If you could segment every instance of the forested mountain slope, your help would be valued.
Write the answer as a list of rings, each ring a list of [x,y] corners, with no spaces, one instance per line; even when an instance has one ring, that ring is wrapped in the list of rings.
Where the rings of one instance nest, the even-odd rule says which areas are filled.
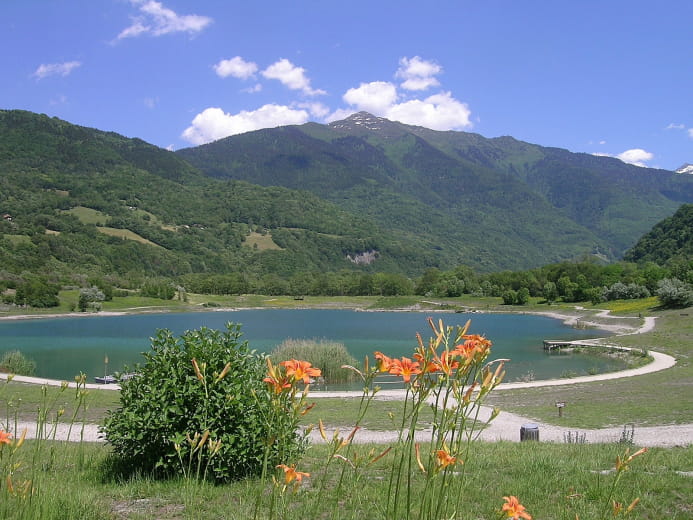
[[[594,253],[614,260],[659,220],[671,215],[682,202],[693,202],[693,179],[666,171],[632,166],[612,158],[592,156],[529,144],[507,137],[492,139],[465,132],[441,132],[394,122],[362,112],[329,125],[308,124],[250,132],[177,152],[211,177],[241,179],[267,186],[302,187],[347,209],[373,217],[386,228],[408,230],[419,235],[436,234],[441,256],[486,269],[523,268]]]
[[[144,276],[174,276],[191,272],[275,274],[286,275],[297,271],[334,270],[355,266],[347,259],[374,250],[382,251],[384,269],[414,269],[417,261],[406,263],[405,258],[419,259],[422,264],[426,251],[395,241],[366,218],[354,215],[312,194],[279,187],[263,187],[240,181],[209,179],[175,154],[138,140],[74,125],[58,119],[21,111],[0,111],[0,267],[5,274],[28,272],[50,273],[115,274],[138,278]]]
[[[88,277],[109,274],[126,279],[194,273],[237,273],[255,277],[344,270],[395,273],[418,277],[428,268],[450,269],[462,264],[483,271],[523,269],[594,254],[613,260],[657,222],[673,214],[682,202],[692,202],[693,177],[626,165],[616,160],[539,147],[508,138],[490,139],[462,132],[437,132],[380,119],[363,113],[329,125],[309,124],[251,132],[174,154],[145,142],[24,111],[0,110],[0,276],[7,278],[27,272]]]
[[[663,266],[674,259],[693,261],[693,204],[683,204],[674,215],[658,223],[633,246],[625,255],[625,260],[633,262],[653,262]]]

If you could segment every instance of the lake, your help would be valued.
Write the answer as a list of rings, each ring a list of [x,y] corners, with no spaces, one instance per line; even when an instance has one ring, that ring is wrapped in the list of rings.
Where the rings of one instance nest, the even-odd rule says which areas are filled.
[[[105,373],[104,358],[109,358],[108,373],[114,372],[143,361],[141,353],[150,349],[150,340],[158,329],[168,329],[176,334],[204,326],[215,329],[225,329],[227,321],[242,324],[243,337],[253,349],[267,353],[285,339],[326,339],[341,342],[359,360],[379,349],[391,357],[411,356],[416,344],[415,334],[419,331],[426,343],[432,332],[425,320],[430,314],[418,312],[368,312],[345,310],[315,310],[264,309],[251,310],[71,317],[18,320],[0,320],[0,353],[10,350],[19,350],[37,363],[36,375],[40,377],[72,380],[81,370],[91,378]],[[559,320],[542,316],[511,314],[460,313],[435,313],[435,319],[442,317],[447,325],[463,325],[469,319],[473,320],[469,332],[484,335],[494,343],[491,358],[508,358],[506,381],[516,380],[532,373],[536,379],[556,378],[568,371],[581,375],[596,370],[600,372],[624,368],[611,361],[592,356],[547,354],[542,348],[544,339],[582,339],[609,335],[604,331],[572,329]]]

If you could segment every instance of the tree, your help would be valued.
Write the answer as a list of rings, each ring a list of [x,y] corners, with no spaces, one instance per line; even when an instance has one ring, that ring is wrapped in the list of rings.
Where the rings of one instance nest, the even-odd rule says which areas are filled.
[[[676,278],[666,278],[659,282],[656,294],[659,299],[662,306],[674,308],[681,308],[693,305],[693,286]]]
[[[90,307],[96,311],[100,310],[101,304],[105,299],[104,293],[95,286],[91,286],[93,287],[80,289],[78,304],[78,307],[81,312],[85,312]]]
[[[505,305],[514,305],[517,299],[517,292],[511,289],[506,289],[502,294],[502,298]]]
[[[558,298],[558,291],[555,283],[550,281],[544,284],[543,291],[543,296],[549,304],[553,302]]]
[[[526,287],[521,287],[517,292],[515,301],[517,305],[525,305],[529,302],[530,292],[528,288]]]

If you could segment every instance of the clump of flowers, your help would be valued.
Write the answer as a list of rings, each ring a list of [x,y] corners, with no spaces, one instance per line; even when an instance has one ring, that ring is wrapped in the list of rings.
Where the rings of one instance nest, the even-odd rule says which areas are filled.
[[[417,344],[411,357],[393,358],[378,350],[374,354],[374,365],[366,358],[362,370],[351,366],[344,367],[357,373],[364,385],[357,422],[349,437],[342,439],[336,431],[332,439],[328,439],[320,423],[321,434],[332,448],[327,465],[334,459],[344,461],[345,465],[333,495],[338,497],[346,468],[358,471],[360,459],[367,465],[391,453],[395,455],[390,470],[387,496],[383,497],[382,513],[385,518],[451,518],[459,511],[464,492],[464,462],[470,455],[471,442],[478,437],[479,427],[495,418],[499,410],[493,410],[488,419],[482,419],[482,404],[487,396],[504,378],[504,360],[487,361],[491,351],[492,342],[482,336],[468,333],[470,322],[462,327],[445,326],[442,320],[435,321],[430,317],[427,321],[434,334],[426,344],[420,334],[416,335]],[[399,425],[397,443],[376,457],[365,458],[350,452],[351,442],[367,409],[380,389],[375,383],[376,375],[387,373],[400,378],[406,392],[403,411]],[[425,407],[430,407],[433,413],[433,422],[428,439],[423,443],[417,436],[420,413]],[[414,494],[414,485],[423,487],[423,492]]]
[[[505,504],[502,505],[501,511],[506,517],[515,520],[519,520],[523,519],[528,520],[532,520],[532,516],[527,513],[525,508],[519,501],[516,496],[504,496]]]

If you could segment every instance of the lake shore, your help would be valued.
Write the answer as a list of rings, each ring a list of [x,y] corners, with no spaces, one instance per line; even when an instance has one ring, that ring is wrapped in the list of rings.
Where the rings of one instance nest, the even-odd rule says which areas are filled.
[[[576,306],[573,310],[564,308],[559,311],[519,310],[481,310],[470,308],[465,313],[538,315],[560,320],[567,326],[578,328],[591,328],[614,333],[610,337],[581,340],[575,342],[582,346],[609,346],[609,340],[622,335],[639,334],[651,331],[655,326],[655,317],[613,317],[608,310],[589,310]],[[498,390],[509,390],[523,388],[564,385],[629,377],[663,370],[675,365],[676,361],[672,356],[656,352],[651,352],[652,362],[637,368],[577,377],[506,383],[499,385]],[[132,308],[121,311],[104,311],[85,313],[20,314],[9,316],[0,316],[0,320],[24,320],[53,318],[96,317],[121,316],[125,315],[182,312],[230,312],[244,310],[266,310],[266,307],[247,306],[249,307],[226,307],[179,309],[174,310],[151,307]],[[460,312],[455,310],[422,308],[418,306],[410,306],[397,309],[356,309],[350,306],[340,307],[334,304],[325,306],[301,306],[296,309],[338,309],[368,312],[386,312],[449,313]],[[53,386],[60,386],[63,381],[37,377],[15,376],[15,381]],[[115,384],[108,385],[88,383],[87,388],[114,390],[118,390],[119,386]],[[620,320],[616,325],[608,323],[609,319]],[[631,325],[623,322],[625,320],[638,320]],[[6,379],[7,375],[0,373],[0,379]],[[331,392],[317,392],[329,396]],[[394,390],[393,398],[400,398]]]
[[[604,344],[618,336],[640,334],[654,330],[656,323],[655,317],[634,317],[612,316],[609,311],[576,307],[544,311],[533,309],[465,309],[465,313],[504,313],[540,315],[559,320],[571,327],[592,328],[607,331],[615,335],[585,341]],[[612,442],[618,438],[622,428],[582,429],[568,428],[542,422],[532,418],[504,411],[482,435],[482,439],[490,441],[501,440],[519,441],[519,427],[530,421],[539,425],[542,441],[561,442],[567,432],[586,434],[589,442]],[[622,379],[667,369],[675,365],[676,361],[674,357],[650,351],[654,361],[638,368],[591,376],[524,382],[502,383],[496,390],[502,393],[522,388],[537,388],[545,386],[571,385],[610,379]],[[637,429],[637,444],[653,446],[685,446],[693,443],[693,424],[664,425]],[[25,319],[71,317],[113,316],[159,312],[187,312],[183,309],[165,310],[148,307],[118,311],[104,311],[97,313],[57,313],[38,315],[23,315],[5,316],[0,319]],[[391,432],[369,432],[363,431],[359,442],[385,442]],[[455,311],[439,309],[410,307],[396,309],[403,312],[414,312],[435,314]],[[28,378],[16,376],[15,381],[38,384],[61,385],[60,381],[47,380],[42,378]],[[315,391],[310,394],[315,398],[356,395],[348,392]],[[378,398],[387,399],[402,399],[401,390],[383,390]],[[196,308],[195,311],[235,311],[259,307],[235,307]],[[87,384],[90,389],[117,390],[119,385],[105,385]],[[84,439],[99,440],[96,427],[89,424],[90,430]],[[325,306],[302,306],[299,308],[337,308],[334,304]],[[395,309],[380,309],[384,311],[391,311]],[[0,379],[7,378],[0,373]]]
[[[112,310],[93,312],[56,312],[46,313],[0,314],[0,321],[11,320],[102,317],[138,314],[197,312],[231,312],[243,310],[259,310],[280,308],[303,309],[327,309],[350,310],[365,312],[407,312],[430,313],[459,313],[460,309],[430,308],[418,304],[392,308],[365,308],[338,302],[309,305],[299,305],[290,307],[278,306],[267,307],[252,305],[245,306],[241,305],[210,307],[195,305],[177,308],[158,306],[134,307],[121,310]],[[618,335],[651,331],[655,323],[649,323],[646,317],[644,325],[625,323],[628,321],[643,320],[639,317],[613,317],[608,310],[596,309],[591,311],[579,306],[557,310],[528,310],[518,307],[510,309],[480,309],[473,306],[465,306],[462,313],[521,314],[538,315],[560,320],[566,325],[575,328],[592,328],[607,331]],[[433,305],[443,305],[436,302],[421,302]],[[608,323],[611,319],[621,321],[618,323]],[[640,330],[647,326],[647,330]]]

